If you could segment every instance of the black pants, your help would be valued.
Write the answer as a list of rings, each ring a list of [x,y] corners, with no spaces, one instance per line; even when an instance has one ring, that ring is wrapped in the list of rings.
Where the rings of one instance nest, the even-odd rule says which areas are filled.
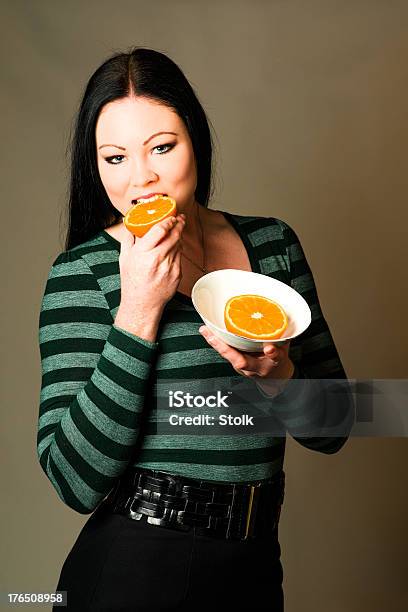
[[[150,612],[171,611],[234,612],[252,609],[273,612],[283,612],[282,569],[277,530],[274,536],[257,540],[237,541],[216,539],[195,534],[194,530],[182,532],[148,524],[143,516],[140,522],[114,514],[102,504],[90,517],[82,529],[62,568],[57,590],[67,590],[67,608],[53,607],[58,612],[65,609],[77,612],[93,611],[98,612]]]

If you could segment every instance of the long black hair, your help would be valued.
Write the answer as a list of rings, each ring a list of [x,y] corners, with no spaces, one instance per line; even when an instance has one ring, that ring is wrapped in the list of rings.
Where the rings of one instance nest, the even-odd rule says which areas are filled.
[[[163,103],[175,111],[185,124],[191,140],[195,156],[197,169],[197,185],[194,198],[203,206],[207,206],[213,192],[212,171],[213,140],[210,132],[209,121],[204,110],[186,77],[174,61],[161,52],[146,48],[139,47],[130,49],[128,53],[117,53],[105,61],[94,73],[89,80],[82,98],[68,149],[70,157],[71,170],[67,216],[68,224],[65,245],[66,250],[83,243],[98,232],[119,220],[122,216],[109,199],[100,178],[97,164],[95,131],[98,117],[103,106],[110,102],[129,96],[143,97]]]

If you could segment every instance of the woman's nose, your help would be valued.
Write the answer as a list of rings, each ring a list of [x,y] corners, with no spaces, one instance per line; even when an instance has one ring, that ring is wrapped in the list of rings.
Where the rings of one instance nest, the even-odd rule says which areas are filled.
[[[132,173],[131,178],[133,186],[137,187],[142,186],[153,181],[157,179],[158,177],[156,173],[150,166],[148,162],[144,160],[134,160],[132,167]]]

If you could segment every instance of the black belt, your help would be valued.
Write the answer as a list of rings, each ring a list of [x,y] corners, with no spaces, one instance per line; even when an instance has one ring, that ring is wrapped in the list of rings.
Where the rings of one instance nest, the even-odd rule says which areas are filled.
[[[223,483],[189,478],[161,471],[131,467],[120,479],[116,487],[103,502],[113,513],[118,513],[134,520],[139,520],[146,516],[149,524],[185,531],[194,528],[196,533],[218,538],[243,540],[272,535],[277,529],[284,496],[285,475],[283,471],[270,479],[247,483]]]

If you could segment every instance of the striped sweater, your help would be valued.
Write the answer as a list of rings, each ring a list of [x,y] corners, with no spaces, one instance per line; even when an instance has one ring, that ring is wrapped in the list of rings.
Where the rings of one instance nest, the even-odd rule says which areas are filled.
[[[238,482],[269,478],[282,469],[285,450],[285,436],[261,435],[218,435],[212,436],[160,434],[160,428],[155,428],[156,412],[150,401],[157,382],[163,385],[167,381],[212,379],[221,381],[242,378],[224,358],[208,344],[198,331],[203,322],[187,296],[177,292],[165,306],[155,342],[147,341],[116,326],[114,320],[120,303],[119,242],[103,230],[86,242],[60,254],[53,263],[47,279],[39,316],[39,339],[42,373],[37,442],[38,458],[43,469],[62,501],[77,512],[84,514],[92,512],[108,494],[128,465],[162,470],[190,477],[210,480]],[[239,234],[247,251],[253,271],[273,277],[289,285],[301,294],[310,306],[313,319],[308,329],[291,343],[289,353],[291,359],[310,378],[344,379],[346,376],[330,332],[321,310],[312,274],[296,234],[288,224],[276,218],[244,216],[223,212],[224,216]],[[295,437],[304,447],[324,453],[335,453],[345,443],[346,437]]]

